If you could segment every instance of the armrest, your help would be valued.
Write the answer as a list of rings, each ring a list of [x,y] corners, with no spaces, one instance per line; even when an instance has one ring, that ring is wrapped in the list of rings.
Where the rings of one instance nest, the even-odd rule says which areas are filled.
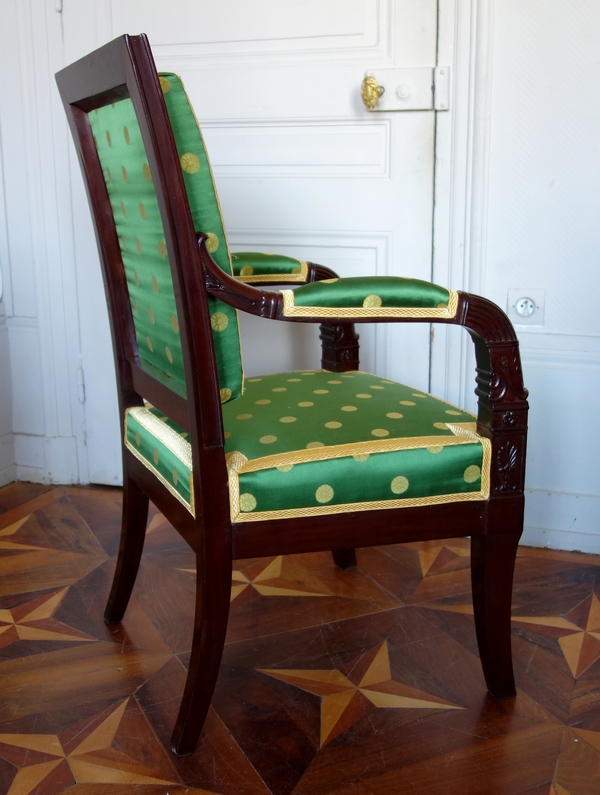
[[[272,283],[283,284],[287,283],[304,284],[308,281],[308,265],[305,261],[278,254],[268,254],[256,252],[237,252],[231,254],[232,267],[235,278],[244,283],[251,284],[256,283],[265,284]]]
[[[352,278],[330,279],[299,287],[295,290],[283,290],[283,316],[287,318],[300,317],[318,318],[377,319],[410,318],[427,320],[455,318],[459,298],[456,292],[422,280],[397,277],[356,277]]]
[[[523,383],[518,342],[510,320],[498,306],[482,297],[450,290],[417,280],[388,277],[326,281],[297,288],[293,293],[294,301],[286,308],[300,310],[299,314],[286,314],[285,294],[293,291],[274,292],[255,288],[240,283],[220,270],[205,247],[206,235],[198,235],[207,292],[241,310],[266,318],[298,322],[321,322],[326,317],[330,322],[350,320],[361,322],[438,322],[465,327],[473,338],[477,365],[478,431],[492,439],[495,459],[492,468],[492,494],[500,496],[518,495],[521,502],[524,482],[528,395]],[[379,306],[361,306],[357,296],[360,292],[362,303],[371,295],[382,299]],[[330,296],[333,303],[344,296],[344,306],[324,306],[324,295]],[[355,306],[347,306],[352,290],[354,299]],[[364,289],[367,284],[372,292],[365,294]],[[318,295],[321,306],[314,303]],[[347,316],[343,309],[352,310]],[[301,295],[303,303],[298,306]]]
[[[239,282],[256,285],[282,284],[291,283],[300,285],[338,277],[335,272],[324,266],[278,254],[267,254],[255,252],[238,252],[231,255],[234,276]]]

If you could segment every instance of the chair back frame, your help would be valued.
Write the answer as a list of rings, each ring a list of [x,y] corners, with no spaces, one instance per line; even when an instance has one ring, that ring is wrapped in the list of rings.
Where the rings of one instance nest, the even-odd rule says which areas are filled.
[[[194,492],[197,496],[198,526],[215,527],[215,522],[223,533],[230,527],[229,515],[223,508],[228,502],[227,483],[216,359],[213,345],[207,296],[199,249],[173,135],[150,47],[145,35],[131,36],[126,35],[108,44],[57,74],[57,81],[74,139],[92,212],[108,303],[118,383],[120,418],[127,408],[143,405],[142,395],[189,433],[192,444]],[[144,143],[164,229],[179,322],[187,393],[185,397],[154,378],[140,360],[120,248],[109,197],[87,114],[94,109],[128,97],[132,100]]]

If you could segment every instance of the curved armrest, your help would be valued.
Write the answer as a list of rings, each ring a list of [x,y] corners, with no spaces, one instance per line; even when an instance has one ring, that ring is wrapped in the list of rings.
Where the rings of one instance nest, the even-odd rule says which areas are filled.
[[[324,266],[300,260],[284,255],[253,252],[238,252],[231,255],[233,273],[236,280],[244,284],[263,285],[291,283],[301,285],[338,277],[335,272]]]
[[[330,279],[299,287],[295,290],[283,290],[283,316],[287,318],[300,317],[309,317],[317,319],[341,318],[354,319],[379,319],[410,318],[426,320],[453,319],[456,315],[459,296],[456,292],[422,280],[397,277],[355,277],[351,278]]]
[[[230,254],[235,278],[244,283],[251,284],[266,284],[271,283],[284,284],[289,283],[304,284],[308,281],[309,267],[305,261],[278,254],[270,254],[255,252],[238,252]]]

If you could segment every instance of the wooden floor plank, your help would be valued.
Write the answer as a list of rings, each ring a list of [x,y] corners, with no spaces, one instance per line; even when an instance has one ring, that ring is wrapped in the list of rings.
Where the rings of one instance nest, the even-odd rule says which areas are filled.
[[[223,795],[367,795],[407,792],[431,795],[598,795],[600,777],[600,557],[520,547],[515,578],[513,644],[519,698],[499,703],[487,695],[477,655],[470,594],[468,538],[358,550],[356,570],[337,570],[328,553],[236,561],[232,583],[230,619],[224,657],[211,709],[195,754],[182,760],[169,753],[169,740],[184,684],[191,640],[195,578],[194,555],[164,518],[152,507],[139,577],[123,623],[107,627],[102,619],[119,541],[121,495],[119,488],[12,485],[0,490],[0,792],[24,795],[162,795],[166,792]]]

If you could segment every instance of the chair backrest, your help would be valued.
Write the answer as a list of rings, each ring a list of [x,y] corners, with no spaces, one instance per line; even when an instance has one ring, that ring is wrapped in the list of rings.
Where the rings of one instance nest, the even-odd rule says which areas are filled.
[[[147,151],[132,100],[127,96],[96,108],[87,114],[93,135],[112,210],[112,222],[118,239],[140,360],[156,375],[162,374],[165,384],[184,394],[186,383],[178,313],[165,233]],[[208,235],[207,247],[217,263],[225,272],[232,274],[231,260],[210,164],[198,124],[180,78],[172,74],[163,74],[159,79],[171,126],[186,190],[194,229]],[[243,381],[237,313],[235,309],[208,296],[211,325],[218,372],[221,403],[241,395]]]

